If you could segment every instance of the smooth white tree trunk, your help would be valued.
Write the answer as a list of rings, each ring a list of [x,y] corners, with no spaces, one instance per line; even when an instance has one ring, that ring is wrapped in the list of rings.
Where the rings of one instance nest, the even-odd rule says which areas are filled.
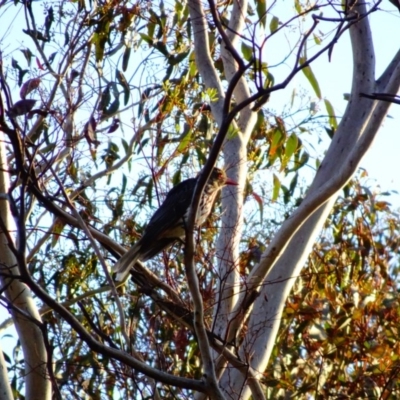
[[[47,357],[43,336],[40,329],[30,318],[40,322],[41,319],[28,287],[19,280],[0,276],[1,287],[6,288],[5,293],[8,301],[12,306],[10,310],[24,355],[25,381],[25,400],[51,400],[51,386],[46,367]],[[9,181],[7,160],[5,156],[5,136],[0,130],[0,218],[8,233],[12,235],[11,239],[15,244],[17,233],[15,223],[10,209],[10,205],[7,197],[9,188]],[[0,227],[0,264],[1,272],[5,274],[9,273],[19,275],[16,258],[10,248],[7,237]],[[4,393],[11,389],[5,387],[5,381],[1,380]],[[3,358],[0,358],[2,370],[6,369]]]
[[[298,230],[274,265],[270,270],[266,259],[262,259],[260,265],[253,270],[249,280],[267,274],[262,281],[259,294],[250,314],[246,335],[239,351],[242,360],[247,360],[252,370],[257,371],[259,378],[267,366],[280,324],[284,304],[297,278],[300,274],[315,241],[337,197],[338,192],[353,175],[362,158],[372,143],[388,110],[390,104],[371,100],[360,97],[360,93],[384,92],[394,94],[400,89],[400,58],[398,52],[380,79],[375,80],[375,61],[373,45],[368,19],[364,18],[350,28],[354,63],[352,94],[345,114],[335,134],[328,151],[305,198],[296,213],[299,213],[309,205],[308,200],[320,196],[325,191],[329,196],[316,211],[307,218],[301,227],[293,226],[293,231]],[[220,382],[221,387],[226,391],[226,397],[230,399],[248,399],[251,393],[246,376],[236,369],[227,368]],[[360,16],[366,13],[365,4],[356,6]],[[286,233],[281,229],[277,234],[270,246],[279,243],[279,235]],[[291,217],[286,224],[290,225]]]

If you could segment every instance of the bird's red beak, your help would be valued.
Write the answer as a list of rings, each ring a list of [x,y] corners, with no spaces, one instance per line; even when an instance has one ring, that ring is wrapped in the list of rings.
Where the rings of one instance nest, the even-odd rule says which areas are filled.
[[[225,182],[226,185],[233,185],[237,186],[238,184],[238,183],[228,178],[227,178]]]

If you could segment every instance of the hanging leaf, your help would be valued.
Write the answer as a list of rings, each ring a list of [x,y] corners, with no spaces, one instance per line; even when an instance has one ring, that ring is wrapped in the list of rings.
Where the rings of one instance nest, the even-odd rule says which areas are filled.
[[[266,0],[259,0],[257,1],[256,2],[256,9],[259,20],[259,21],[264,29],[266,25],[267,7]]]
[[[114,118],[111,125],[108,130],[107,133],[112,133],[116,131],[119,127],[120,123],[120,120],[118,118]]]
[[[123,56],[122,66],[122,70],[125,72],[128,66],[128,64],[131,52],[131,47],[129,46],[128,45],[125,49]]]
[[[22,52],[24,56],[27,61],[29,67],[31,64],[31,60],[33,56],[33,54],[28,48],[26,49],[22,49],[21,52]]]
[[[20,95],[21,99],[25,99],[26,95],[33,91],[34,90],[39,86],[41,82],[40,78],[34,78],[25,82],[22,86],[20,91]]]
[[[45,42],[49,42],[49,38],[43,35],[41,32],[29,29],[23,29],[23,32],[29,36],[37,40]]]
[[[67,170],[69,175],[75,183],[78,183],[79,179],[78,178],[78,170],[75,163],[71,162]]]
[[[246,44],[247,43],[242,42],[241,48],[242,50],[243,55],[246,61],[250,61],[252,59],[253,55],[253,47]]]
[[[295,173],[293,178],[290,183],[289,189],[291,194],[293,194],[296,187],[297,187],[298,179],[298,173]]]
[[[97,123],[93,116],[91,116],[89,120],[85,125],[84,130],[84,136],[87,141],[89,145],[93,144],[97,146],[101,143],[97,140],[96,135],[96,131]]]
[[[163,82],[168,81],[173,71],[174,67],[173,65],[169,65],[166,70],[166,73],[163,79]]]
[[[189,54],[190,52],[190,50],[183,52],[176,55],[172,56],[169,57],[168,61],[170,64],[171,65],[176,65],[183,61]]]
[[[321,93],[319,85],[317,80],[310,66],[305,66],[307,67],[302,68],[302,70],[304,74],[310,83],[316,94],[319,99],[321,99]],[[305,63],[307,61],[305,57],[300,57],[300,65]]]
[[[275,16],[274,16],[271,21],[270,24],[270,29],[271,33],[273,33],[278,29],[279,25],[279,19]]]
[[[284,134],[280,128],[279,127],[275,127],[272,132],[271,142],[269,152],[270,155],[275,155],[277,151],[278,148],[280,148],[284,139]]]
[[[152,200],[153,196],[152,195],[154,183],[152,178],[146,186],[145,194],[148,199],[148,204],[151,208]]]
[[[126,189],[128,181],[126,175],[124,174],[122,174],[122,178],[121,195],[123,195],[126,191]]]
[[[318,45],[320,45],[322,42],[321,38],[315,34],[313,34],[314,42]]]
[[[54,248],[58,241],[63,230],[65,226],[65,224],[61,219],[57,218],[53,224],[53,229],[52,234],[53,234],[52,238],[51,247]]]
[[[175,186],[179,183],[181,182],[181,169],[178,169],[174,174],[172,180],[173,185]]]
[[[80,74],[77,70],[73,69],[72,68],[70,75],[70,82],[72,83]]]
[[[22,69],[19,65],[19,63],[13,58],[12,57],[11,65],[13,68],[18,70],[21,71]]]
[[[38,69],[43,70],[41,71],[45,71],[45,69],[38,58],[36,56],[36,62]]]
[[[264,209],[262,197],[253,191],[252,190],[252,195],[255,200],[257,203],[259,207],[260,217],[260,222],[261,224],[264,219],[263,216],[263,214]]]
[[[12,60],[11,64],[13,68],[18,70],[18,86],[21,86],[22,84],[23,79],[24,75],[29,71],[27,69],[23,70],[15,59],[12,59]]]
[[[110,85],[108,83],[105,89],[102,93],[100,101],[97,108],[100,111],[104,111],[108,106],[111,100]]]
[[[177,151],[181,153],[184,153],[187,148],[190,144],[193,138],[193,133],[191,128],[183,138],[177,148]]]
[[[52,9],[51,5],[47,11],[47,14],[45,19],[45,23],[46,37],[49,38],[50,38],[50,30],[51,26],[54,21],[54,16],[53,7]]]
[[[119,99],[118,97],[111,103],[110,107],[103,111],[101,118],[101,121],[103,121],[114,115],[114,114],[118,112],[120,105]]]
[[[309,155],[308,153],[304,151],[301,155],[297,163],[294,168],[294,172],[295,171],[299,169],[303,166],[307,164],[309,160]]]
[[[295,8],[298,14],[301,14],[303,12],[303,8],[301,4],[300,0],[295,0]]]
[[[64,47],[65,47],[69,44],[70,38],[69,32],[67,31],[65,31],[64,36]]]
[[[329,100],[326,100],[325,98],[324,103],[325,101],[325,106],[329,116],[329,123],[331,127],[335,130],[337,129],[337,122],[334,110],[332,105]]]
[[[124,94],[124,105],[127,105],[129,101],[130,93],[130,88],[128,83],[123,73],[117,69],[116,72],[116,76],[119,83],[123,86]]]
[[[298,145],[298,139],[296,134],[292,133],[290,137],[288,139],[286,143],[285,152],[285,156],[289,159],[290,159],[297,149]]]
[[[273,202],[277,200],[278,199],[281,186],[281,183],[278,177],[274,174],[273,175],[273,187],[272,200]]]
[[[57,54],[57,52],[52,53],[48,58],[48,61],[50,65],[51,65],[54,60],[54,59]]]
[[[96,62],[102,61],[103,59],[105,47],[107,40],[107,36],[106,34],[101,32],[102,33],[95,32],[93,35],[92,40],[93,45],[94,43],[95,49],[95,54]]]
[[[169,52],[166,44],[162,41],[157,41],[159,42],[153,43],[153,46],[161,53],[168,58],[171,56]]]
[[[281,160],[281,166],[280,171],[283,171],[287,166],[291,158],[296,151],[298,147],[298,140],[297,136],[293,133],[292,134],[288,139],[286,142],[285,146],[284,153]]]
[[[148,35],[144,33],[140,33],[139,36],[140,34],[141,39],[145,41],[149,46],[153,46],[153,41],[152,37],[151,37]]]

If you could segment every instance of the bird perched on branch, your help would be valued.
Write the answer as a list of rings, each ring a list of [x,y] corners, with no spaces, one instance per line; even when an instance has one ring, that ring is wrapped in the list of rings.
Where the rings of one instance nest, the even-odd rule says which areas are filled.
[[[199,177],[187,179],[183,181],[170,190],[162,204],[154,214],[146,228],[143,235],[140,240],[125,253],[115,265],[113,269],[117,275],[116,279],[119,281],[124,281],[130,270],[137,261],[147,261],[175,242],[185,237],[185,228],[190,207],[195,188]],[[209,215],[211,211],[217,195],[222,188],[226,185],[237,185],[237,183],[227,178],[226,173],[222,170],[218,168],[214,168],[204,188],[195,219],[195,226],[197,227],[203,224]]]

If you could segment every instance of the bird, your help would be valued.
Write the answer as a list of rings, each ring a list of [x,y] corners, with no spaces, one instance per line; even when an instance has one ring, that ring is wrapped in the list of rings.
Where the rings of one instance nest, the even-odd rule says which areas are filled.
[[[164,201],[151,218],[142,236],[137,243],[132,246],[118,261],[114,266],[113,270],[116,274],[116,281],[124,281],[132,268],[137,261],[147,261],[178,240],[182,240],[185,236],[185,228],[192,199],[199,176],[195,178],[190,178],[181,182],[169,191]],[[195,220],[195,226],[198,227],[204,223],[211,212],[216,198],[220,190],[226,185],[237,185],[237,183],[227,177],[225,171],[215,167],[212,171],[203,191],[200,201]]]

